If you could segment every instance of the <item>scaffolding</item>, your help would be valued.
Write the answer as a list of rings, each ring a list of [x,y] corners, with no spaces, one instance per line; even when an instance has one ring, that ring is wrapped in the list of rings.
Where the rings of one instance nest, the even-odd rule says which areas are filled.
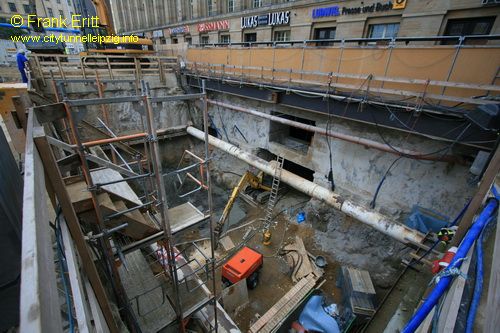
[[[182,174],[188,179],[198,185],[197,191],[205,191],[208,210],[202,213],[188,202],[180,207],[169,208],[164,177],[171,175],[163,171],[159,148],[159,136],[169,131],[158,130],[155,125],[153,104],[171,101],[201,100],[203,107],[203,130],[208,134],[208,116],[205,90],[200,93],[157,97],[152,95],[150,85],[141,79],[140,94],[124,97],[105,97],[97,71],[94,78],[70,79],[71,83],[87,84],[93,80],[98,91],[98,98],[78,99],[69,99],[66,90],[67,79],[51,79],[56,103],[30,108],[28,123],[35,144],[48,177],[47,189],[53,205],[65,220],[84,269],[110,332],[119,332],[119,326],[112,313],[108,295],[93,258],[100,258],[105,265],[105,274],[109,278],[112,298],[116,300],[121,315],[130,331],[141,332],[145,317],[161,308],[171,307],[175,313],[173,321],[177,323],[180,331],[185,331],[185,320],[200,310],[208,307],[210,331],[218,331],[218,313],[221,309],[217,302],[217,293],[215,273],[215,249],[212,194],[208,140],[202,158],[187,150],[186,155],[196,160],[193,165],[179,168],[173,172],[178,178]],[[210,233],[210,250],[208,255],[193,244],[205,260],[189,259],[186,249],[180,251],[176,246],[174,235],[187,228],[208,221]],[[109,116],[115,103],[133,103],[142,121],[142,132],[129,135],[117,135],[110,129]],[[129,297],[131,287],[122,274],[128,270],[127,260],[140,267],[148,267],[155,274],[150,287]],[[81,133],[82,128],[92,126],[83,119],[91,106],[99,106],[103,119],[97,118],[101,128],[94,127],[93,131],[100,131],[104,137],[86,142]],[[72,186],[87,194],[84,205],[90,202],[93,213],[81,218],[80,213],[84,208],[79,207],[71,195]],[[124,143],[132,140],[142,142],[143,150],[142,154]],[[191,218],[176,224],[171,215],[181,213],[185,215],[187,210]],[[127,182],[134,182],[142,192],[141,198],[133,192]],[[100,147],[109,146],[112,162]],[[109,196],[113,200],[118,211],[110,211]],[[152,305],[144,302],[144,298],[155,299]],[[146,218],[145,227],[136,222]],[[211,291],[205,285],[212,280]],[[91,214],[94,224],[88,224]],[[178,194],[186,198],[190,193]],[[199,175],[194,175],[193,169],[199,171]],[[82,188],[81,177],[85,182]],[[93,253],[88,248],[98,251]]]

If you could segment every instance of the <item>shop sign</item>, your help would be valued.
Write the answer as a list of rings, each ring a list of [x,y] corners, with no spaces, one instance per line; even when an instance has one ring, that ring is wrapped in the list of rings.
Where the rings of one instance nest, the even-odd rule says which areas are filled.
[[[160,38],[164,36],[163,34],[163,30],[156,30],[154,31],[153,32],[153,38]]]
[[[190,32],[189,27],[189,26],[185,25],[187,26],[181,26],[173,28],[169,28],[169,31],[170,35],[182,34],[186,34]]]
[[[197,27],[199,32],[204,32],[221,30],[225,30],[229,29],[229,21],[227,20],[220,20],[222,21],[217,21],[202,23],[198,24]]]
[[[385,3],[379,2],[370,5],[366,5],[355,7],[344,7],[334,6],[321,8],[317,8],[313,9],[312,14],[313,19],[325,17],[337,16],[344,15],[351,15],[367,13],[381,12],[388,11],[394,9],[404,9],[406,5],[406,0],[395,0],[394,3],[390,1]]]
[[[251,28],[255,28],[258,26],[262,26],[266,25],[270,26],[287,25],[290,23],[290,11],[284,11],[282,12],[278,12],[270,13],[263,15],[258,15],[246,17],[241,17],[241,29]]]

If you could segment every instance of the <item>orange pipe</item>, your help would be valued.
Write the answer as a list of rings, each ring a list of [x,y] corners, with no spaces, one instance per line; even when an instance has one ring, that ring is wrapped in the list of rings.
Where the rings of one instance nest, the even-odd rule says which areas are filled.
[[[85,142],[81,144],[85,147],[90,147],[99,145],[108,144],[121,141],[127,141],[145,137],[147,136],[147,133],[138,133],[130,135],[129,135],[98,140]]]

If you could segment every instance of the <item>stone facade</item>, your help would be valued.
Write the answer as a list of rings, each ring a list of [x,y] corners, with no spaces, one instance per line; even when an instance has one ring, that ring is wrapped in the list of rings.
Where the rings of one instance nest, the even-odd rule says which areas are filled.
[[[209,0],[199,1],[185,0],[165,1],[151,0],[151,7],[147,7],[146,1],[130,0],[119,1],[111,0],[115,25],[119,33],[133,32],[144,33],[157,39],[159,43],[217,43],[221,42],[221,36],[229,35],[232,43],[245,42],[245,34],[256,33],[256,41],[267,41],[277,39],[276,31],[286,31],[290,40],[314,39],[318,28],[335,28],[335,39],[371,37],[372,26],[376,24],[397,24],[399,28],[397,35],[402,37],[415,36],[434,36],[447,34],[448,20],[462,19],[487,18],[491,20],[488,30],[490,34],[500,34],[500,23],[497,17],[500,12],[500,7],[496,5],[483,5],[481,0],[419,1],[415,0],[397,1],[362,1],[358,0],[336,1],[310,1],[300,0],[294,1],[272,0]],[[289,12],[289,20],[278,25],[265,24],[262,20],[256,27],[241,29],[241,19],[247,17],[264,18],[268,13]],[[222,28],[200,33],[198,23],[227,22]],[[405,8],[396,9],[398,2]]]

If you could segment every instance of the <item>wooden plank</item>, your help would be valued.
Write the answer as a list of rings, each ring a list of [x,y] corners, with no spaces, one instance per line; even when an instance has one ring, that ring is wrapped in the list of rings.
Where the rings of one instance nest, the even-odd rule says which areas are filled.
[[[261,317],[250,327],[249,331],[250,333],[263,332],[267,332],[273,329],[276,325],[278,323],[285,318],[288,313],[296,306],[298,305],[303,298],[314,286],[316,282],[312,275],[310,275],[302,279],[296,284],[275,304]]]
[[[108,333],[110,332],[108,328],[104,317],[93,290],[88,279],[85,275],[82,275],[84,281],[85,287],[88,297],[91,312],[92,312],[93,322],[95,326],[95,331],[99,333]]]
[[[44,172],[40,156],[34,145],[32,137],[33,131],[33,113],[31,112],[28,117],[27,138],[25,156],[25,171],[23,197],[22,260],[20,302],[20,332],[62,332],[62,326],[59,300],[57,290],[53,250],[51,241],[48,212],[48,202],[46,193]]]
[[[64,103],[56,103],[52,104],[45,105],[39,106],[32,108],[35,110],[35,114],[39,123],[43,124],[56,121],[65,117],[66,115],[66,111]]]
[[[138,196],[126,182],[123,181],[118,183],[102,186],[102,190],[103,189],[112,194],[127,200],[136,204],[137,205],[141,205],[142,203]],[[92,171],[91,172],[91,176],[94,184],[111,182],[121,180],[124,178],[119,174],[121,173],[111,169],[108,168]]]
[[[73,246],[73,242],[70,236],[69,231],[64,218],[60,218],[61,231],[63,239],[65,255],[68,267],[68,274],[70,281],[72,296],[79,332],[86,333],[91,332],[89,308],[87,308],[86,297],[82,283],[81,275],[78,264],[78,260]]]
[[[124,223],[128,223],[127,227],[120,232],[122,232],[135,240],[139,240],[158,232],[159,228],[150,221],[144,218],[144,216],[137,210],[135,210],[105,222],[106,226],[109,228],[118,226]],[[107,193],[102,193],[97,196],[104,218],[109,215],[123,211],[127,209],[127,207],[123,201],[117,201],[113,202]]]
[[[207,217],[189,202],[185,203],[168,209],[168,213],[170,218],[172,233],[177,233],[206,219]]]
[[[347,267],[348,273],[349,273],[353,291],[356,292],[375,295],[376,293],[370,277],[368,272],[364,270],[361,270],[350,267]]]
[[[467,280],[459,276],[454,279],[445,297],[440,314],[439,315],[440,318],[438,326],[438,332],[453,332],[457,321],[458,314],[465,285]],[[472,246],[469,251],[467,255],[469,259],[465,260],[461,266],[460,271],[467,276],[471,262],[471,258],[474,252],[475,246]]]
[[[496,177],[500,170],[500,147],[498,147],[495,152],[484,174],[478,189],[471,201],[458,226],[456,233],[451,242],[451,246],[458,246],[469,229],[478,210],[482,205]]]
[[[66,190],[70,198],[76,213],[78,214],[89,210],[93,209],[92,197],[90,192],[85,181],[81,180],[81,181],[76,182],[66,185]]]
[[[89,279],[109,328],[112,333],[119,333],[118,329],[116,325],[106,293],[102,284],[86,243],[70,198],[64,184],[53,153],[48,142],[42,127],[36,127],[33,132],[33,136],[35,143],[43,162],[45,170],[54,189],[62,209],[63,214],[66,219],[70,232],[82,261],[82,265]]]
[[[165,287],[161,285],[165,282],[161,279],[155,278],[154,274],[141,251],[139,250],[125,255],[125,263],[119,267],[119,274],[125,291],[130,302],[131,306],[142,332],[147,333],[156,333],[171,323],[176,320],[176,314],[164,292]]]
[[[409,255],[414,259],[418,260],[422,263],[428,266],[432,266],[433,265],[432,262],[424,258],[421,258],[421,255],[418,254],[414,252],[411,252]]]
[[[432,323],[436,307],[434,307],[429,313],[425,319],[415,332],[418,333],[428,333]]]
[[[500,315],[499,317],[500,309],[500,226],[498,221],[500,221],[500,209],[497,212],[497,222],[495,240],[491,265],[491,269],[488,288],[486,312],[484,323],[484,332],[491,333],[497,332],[500,325]]]
[[[316,282],[311,275],[302,280],[306,280],[306,284],[295,293],[289,298],[286,305],[279,309],[279,310],[265,325],[259,332],[264,333],[272,332],[276,328],[280,325],[293,310],[298,307],[300,303],[305,297],[313,288]]]

